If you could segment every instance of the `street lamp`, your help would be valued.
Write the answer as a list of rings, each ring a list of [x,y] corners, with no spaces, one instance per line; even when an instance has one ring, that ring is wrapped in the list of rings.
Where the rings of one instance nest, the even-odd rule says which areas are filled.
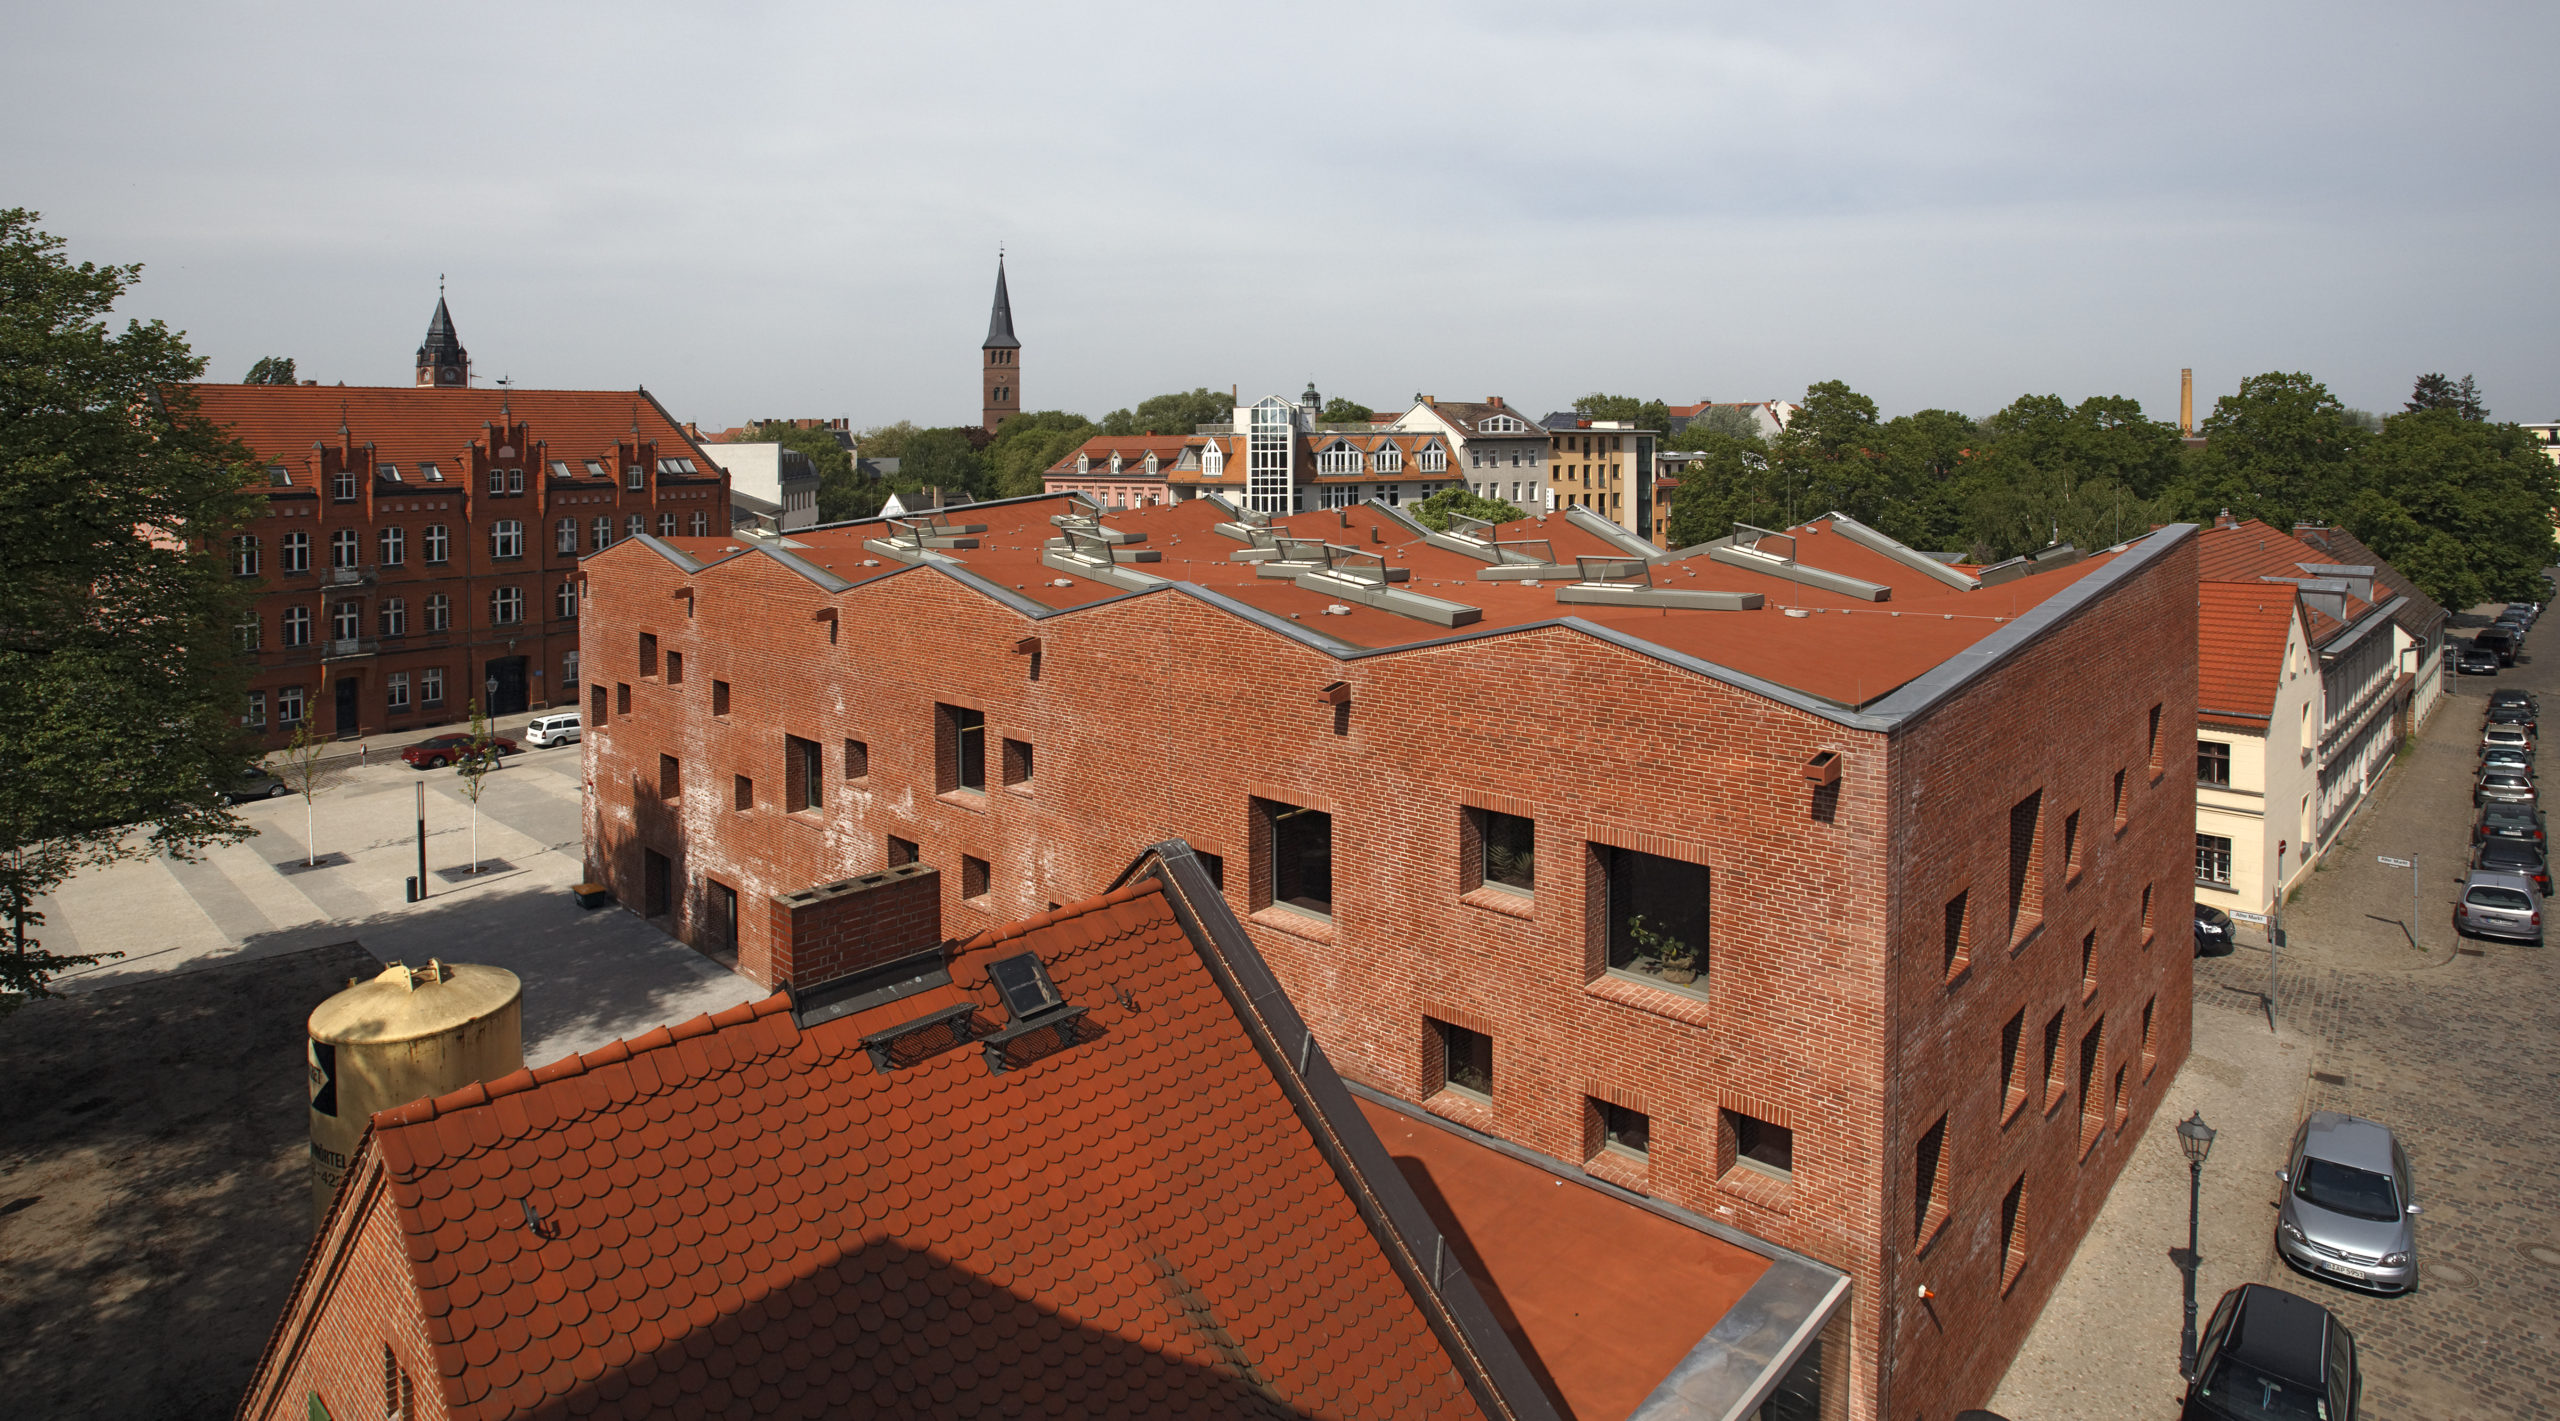
[[[2197,1364],[2196,1299],[2196,1275],[2198,1264],[2198,1216],[2201,1171],[2217,1133],[2203,1121],[2198,1111],[2175,1127],[2181,1147],[2190,1165],[2191,1180],[2189,1245],[2181,1264],[2184,1275],[2184,1321],[2181,1343],[2181,1378],[2192,1380]]]

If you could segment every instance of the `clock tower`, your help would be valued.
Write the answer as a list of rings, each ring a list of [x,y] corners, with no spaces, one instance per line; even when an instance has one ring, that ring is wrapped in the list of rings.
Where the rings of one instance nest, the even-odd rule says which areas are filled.
[[[469,382],[469,359],[455,332],[445,301],[440,282],[439,299],[423,344],[417,350],[415,383],[420,386],[467,387]]]

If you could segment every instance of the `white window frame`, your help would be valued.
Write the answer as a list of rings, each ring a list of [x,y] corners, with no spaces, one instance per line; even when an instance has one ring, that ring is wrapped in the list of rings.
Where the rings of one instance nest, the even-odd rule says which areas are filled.
[[[381,528],[378,535],[380,564],[385,567],[397,567],[405,565],[405,529],[396,525],[388,525]]]
[[[520,587],[509,585],[493,589],[491,596],[491,626],[521,625],[524,612],[524,598]]]
[[[441,667],[430,667],[420,671],[420,684],[421,702],[424,706],[435,707],[443,704],[444,672]]]
[[[424,629],[430,633],[450,631],[450,599],[445,593],[433,593],[426,598],[424,611],[425,621]]]
[[[521,558],[524,553],[523,523],[519,520],[496,520],[490,527],[491,554],[493,558]]]
[[[555,530],[556,552],[566,555],[575,555],[578,550],[578,537],[577,520],[573,517],[559,519]]]
[[[310,645],[313,622],[311,610],[306,606],[296,604],[286,607],[280,619],[282,644],[287,647],[300,647]]]
[[[446,525],[439,523],[426,526],[422,534],[423,561],[428,565],[442,565],[448,563],[450,556],[450,544],[449,531]]]
[[[386,677],[386,701],[388,709],[395,711],[403,711],[410,708],[410,677],[407,671],[389,673]]]
[[[234,575],[241,577],[257,576],[261,569],[260,539],[253,535],[240,535],[233,538]]]
[[[691,515],[691,536],[700,537],[707,536],[708,532],[709,520],[707,512],[702,510],[696,510]]]
[[[665,538],[676,536],[678,525],[678,515],[672,511],[662,511],[658,517],[658,537]]]
[[[352,468],[340,468],[333,476],[333,501],[343,503],[356,501],[359,492],[357,474]]]
[[[400,597],[389,597],[381,601],[378,613],[378,621],[381,637],[398,637],[406,635],[406,612],[405,599]]]
[[[625,539],[645,536],[646,530],[645,515],[640,513],[629,514],[626,520]]]
[[[341,600],[333,605],[331,615],[333,640],[342,642],[355,640],[361,636],[361,605],[353,600]]]
[[[283,535],[280,540],[282,571],[286,573],[306,573],[310,571],[311,535],[308,531],[297,530]]]
[[[339,529],[333,531],[330,539],[331,565],[332,569],[351,569],[360,566],[360,538],[355,529]]]
[[[644,486],[645,471],[637,463],[627,467],[625,473],[625,488],[630,491],[641,491]]]
[[[245,726],[252,728],[263,728],[266,723],[266,694],[262,691],[252,691],[247,694],[246,702],[247,708],[240,722]]]
[[[576,579],[570,578],[559,583],[555,593],[555,608],[557,616],[563,620],[575,619],[578,615],[578,591]]]
[[[592,545],[590,551],[602,551],[612,545],[612,520],[610,515],[599,515],[594,519],[591,530]]]
[[[277,690],[277,725],[280,730],[301,724],[305,716],[305,694],[302,687],[290,686]]]
[[[1444,446],[1433,444],[1418,450],[1415,461],[1416,472],[1423,474],[1439,474],[1447,471],[1447,452]]]

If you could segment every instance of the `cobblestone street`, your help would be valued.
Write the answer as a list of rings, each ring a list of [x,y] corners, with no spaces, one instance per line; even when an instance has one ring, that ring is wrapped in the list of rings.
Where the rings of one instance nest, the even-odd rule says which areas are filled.
[[[2197,965],[2194,1054],[2151,1130],[2158,1146],[2127,1171],[1992,1405],[2015,1421],[2172,1413],[2175,1393],[2177,1274],[2166,1253],[2183,1245],[2184,1168],[2168,1130],[2190,1108],[2223,1130],[2205,1172],[2201,1309],[2239,1281],[2267,1282],[2324,1303],[2356,1333],[2365,1378],[2363,1414],[2383,1420],[2560,1416],[2560,979],[2550,948],[2455,938],[2450,915],[2467,867],[2471,774],[2486,691],[2518,684],[2548,698],[2560,685],[2560,654],[2487,678],[2462,678],[2292,902],[2275,979],[2275,1031],[2268,1029],[2269,951],[2257,944]],[[2415,1177],[2421,1287],[2406,1297],[2374,1298],[2292,1272],[2273,1250],[2274,1177],[2293,1124],[2312,1109],[2342,1110],[2391,1124],[2407,1147]],[[2087,1320],[2108,1314],[2126,1319],[2122,1343],[2093,1344]],[[2418,860],[2414,924],[2411,869],[2379,865],[2379,856]],[[2527,648],[2540,651],[2558,632],[2535,631]]]

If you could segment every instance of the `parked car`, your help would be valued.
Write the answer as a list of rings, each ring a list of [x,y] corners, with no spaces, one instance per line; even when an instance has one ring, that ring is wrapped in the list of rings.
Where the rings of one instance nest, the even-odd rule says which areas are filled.
[[[2484,715],[2484,725],[2506,725],[2521,729],[2530,734],[2538,734],[2538,713],[2534,707],[2511,703],[2489,705]]]
[[[2517,727],[2493,724],[2484,727],[2480,741],[2481,749],[2500,748],[2514,748],[2530,754],[2534,747],[2534,738],[2529,732]]]
[[[529,724],[524,733],[525,742],[529,747],[541,748],[579,742],[582,737],[582,721],[579,713],[572,712],[538,717]]]
[[[2477,935],[2538,944],[2544,940],[2539,911],[2542,900],[2531,879],[2519,874],[2474,868],[2453,913],[2453,925],[2458,935]]]
[[[2508,704],[2520,704],[2538,711],[2538,699],[2530,692],[2520,688],[2502,687],[2489,692],[2487,699],[2491,705]]]
[[[2546,842],[2545,817],[2537,807],[2506,803],[2494,803],[2482,806],[2474,834],[2475,842],[2496,838],[2514,839],[2540,844]]]
[[[2314,1111],[2297,1132],[2286,1168],[2277,1175],[2285,1187],[2276,1227],[2278,1252],[2287,1262],[2307,1272],[2371,1292],[2400,1293],[2415,1287],[2419,1278],[2414,1256],[2414,1218],[2422,1211],[2412,1200],[2411,1177],[2406,1155],[2390,1128],[2377,1122],[2332,1111]]]
[[[2361,1380],[2352,1333],[2325,1308],[2307,1298],[2260,1284],[2245,1284],[2226,1293],[2214,1310],[2200,1341],[2196,1369],[2181,1413],[2182,1421],[2268,1421],[2272,1418],[2301,1418],[2305,1421],[2355,1421],[2360,1401]]]
[[[2475,846],[2472,867],[2516,874],[2533,880],[2538,894],[2545,899],[2551,896],[2552,884],[2544,846],[2531,841],[2499,838],[2482,841]]]
[[[2509,627],[2491,625],[2474,634],[2474,645],[2487,648],[2496,652],[2502,666],[2514,664],[2520,637]]]
[[[2497,651],[2470,641],[2459,646],[2455,656],[2455,666],[2458,674],[2471,675],[2497,675],[2501,665]]]
[[[2538,804],[2538,795],[2533,778],[2528,772],[2485,766],[2475,780],[2474,801],[2476,808],[2491,802]]]
[[[451,733],[433,737],[402,749],[401,759],[422,770],[434,770],[456,762],[473,743],[473,737],[466,733]],[[486,742],[501,756],[518,753],[518,745],[507,737],[490,736]]]
[[[2234,923],[2227,911],[2197,902],[2194,906],[2194,938],[2196,955],[2200,957],[2229,955],[2235,947]]]
[[[2520,629],[2529,629],[2536,619],[2537,613],[2526,604],[2518,603],[2508,603],[2497,616],[2495,622],[2514,624]]]
[[[2483,749],[2481,756],[2481,770],[2503,769],[2531,776],[2537,774],[2530,755],[2523,751],[2511,748]]]
[[[289,785],[260,765],[250,764],[242,769],[238,776],[222,792],[226,803],[238,804],[246,801],[286,797],[293,792]]]

